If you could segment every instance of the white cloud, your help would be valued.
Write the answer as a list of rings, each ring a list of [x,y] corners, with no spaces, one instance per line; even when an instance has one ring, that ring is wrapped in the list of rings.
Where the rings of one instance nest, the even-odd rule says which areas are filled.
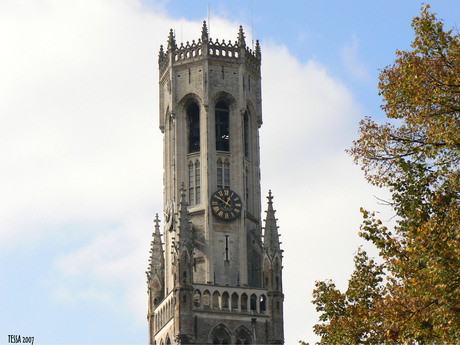
[[[359,41],[357,37],[353,34],[352,40],[343,46],[341,51],[342,61],[346,70],[357,80],[369,80],[370,76],[366,66],[359,58],[358,54],[359,46]]]
[[[263,46],[263,109],[264,123],[261,128],[262,188],[265,193],[271,188],[275,196],[274,203],[277,213],[284,253],[285,328],[286,344],[294,344],[300,339],[312,342],[317,340],[310,327],[319,320],[314,308],[311,303],[315,280],[334,279],[341,288],[346,288],[346,282],[353,268],[353,256],[361,242],[357,234],[361,221],[360,206],[377,207],[373,194],[382,195],[383,191],[377,190],[366,184],[359,169],[352,164],[352,159],[344,151],[350,146],[357,129],[357,123],[363,111],[346,86],[331,76],[324,66],[314,61],[303,63],[294,58],[285,47],[269,44]]]
[[[9,20],[1,21],[2,45],[7,53],[0,67],[3,82],[0,86],[0,92],[5,95],[0,105],[0,112],[4,120],[0,135],[2,151],[1,208],[3,212],[0,221],[0,242],[22,234],[35,233],[37,227],[55,227],[70,221],[81,222],[118,221],[123,215],[153,200],[155,193],[161,194],[161,165],[162,159],[160,135],[154,120],[156,109],[152,95],[157,94],[154,63],[155,53],[151,48],[160,38],[150,34],[167,25],[140,13],[132,3],[95,1],[88,6],[83,2],[76,1],[64,7],[62,2],[46,1],[27,13],[27,3],[10,11]]]
[[[137,1],[117,1],[101,0],[64,2],[56,0],[41,1],[3,1],[0,6],[0,83],[0,113],[3,122],[0,128],[0,175],[0,246],[17,246],[24,238],[53,240],[54,236],[80,236],[86,241],[79,241],[65,253],[56,251],[52,274],[44,277],[62,303],[77,303],[79,299],[120,307],[113,312],[130,312],[138,323],[146,326],[145,268],[147,263],[153,213],[162,209],[162,140],[158,127],[157,50],[160,44],[165,44],[170,26],[185,41],[200,37],[202,23],[173,20],[162,14],[144,11]],[[314,279],[334,278],[343,285],[351,271],[353,254],[359,241],[356,235],[360,221],[359,206],[374,203],[369,188],[344,152],[351,142],[361,110],[346,86],[329,74],[325,67],[314,61],[302,62],[293,57],[287,48],[270,42],[262,42],[263,98],[264,123],[261,130],[263,192],[273,189],[285,255],[284,287],[286,295],[285,322],[286,344],[292,344],[311,336],[310,326],[318,320],[310,303]],[[235,41],[239,26],[217,17],[212,20],[211,36]],[[356,57],[357,42],[353,44],[343,56]],[[110,286],[119,286],[111,292]]]

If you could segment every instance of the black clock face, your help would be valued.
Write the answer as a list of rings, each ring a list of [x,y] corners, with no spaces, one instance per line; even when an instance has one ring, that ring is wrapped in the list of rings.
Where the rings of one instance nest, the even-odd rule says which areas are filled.
[[[232,220],[236,218],[241,215],[242,203],[241,198],[233,191],[229,189],[220,189],[213,194],[211,198],[211,204],[212,212],[218,217],[224,220]]]

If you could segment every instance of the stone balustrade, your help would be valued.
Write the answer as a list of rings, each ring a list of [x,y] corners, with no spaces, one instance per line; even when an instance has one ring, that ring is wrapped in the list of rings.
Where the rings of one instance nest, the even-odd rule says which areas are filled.
[[[174,316],[174,301],[173,292],[170,292],[166,298],[158,305],[154,312],[154,332],[155,334],[165,326]]]
[[[236,40],[233,44],[230,40],[227,44],[224,39],[221,43],[217,39],[214,43],[211,39],[204,43],[199,39],[196,43],[194,39],[191,44],[188,40],[185,45],[183,43],[178,47],[170,51],[166,51],[160,50],[159,61],[160,71],[163,73],[168,66],[169,54],[172,54],[173,63],[192,61],[203,56],[203,49],[206,49],[208,57],[235,60],[240,58],[241,50],[242,48],[245,52],[246,61],[251,68],[260,73],[260,57],[252,50],[245,46],[241,47]]]
[[[195,289],[194,291],[193,302],[194,310],[207,310],[254,314],[267,314],[267,290],[254,288],[234,287],[224,286],[204,285],[194,284]]]
[[[267,315],[267,290],[254,288],[242,287],[235,287],[199,284],[194,284],[193,306],[194,310],[256,314]],[[154,332],[155,334],[163,328],[174,316],[174,299],[173,292],[170,292],[166,298],[158,305],[154,312]]]

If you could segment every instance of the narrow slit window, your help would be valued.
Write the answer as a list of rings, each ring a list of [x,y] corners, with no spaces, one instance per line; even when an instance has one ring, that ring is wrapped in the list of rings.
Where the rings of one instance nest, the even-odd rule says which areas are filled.
[[[244,149],[245,157],[248,158],[249,158],[249,121],[247,112],[245,112],[244,117]]]
[[[247,168],[245,171],[245,191],[246,209],[250,208],[249,207],[249,172]]]
[[[225,261],[228,262],[229,260],[229,235],[225,235]]]

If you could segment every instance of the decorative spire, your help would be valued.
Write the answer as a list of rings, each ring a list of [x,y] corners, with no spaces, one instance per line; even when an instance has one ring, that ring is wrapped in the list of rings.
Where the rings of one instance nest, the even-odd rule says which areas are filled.
[[[260,60],[261,60],[261,50],[259,42],[259,40],[256,40],[256,44],[255,53],[257,59]]]
[[[175,36],[173,30],[174,29],[170,29],[170,31],[168,39],[168,49],[169,51],[173,51],[177,49],[176,41],[175,40]]]
[[[276,212],[273,208],[273,197],[270,189],[269,194],[267,198],[268,200],[268,207],[266,213],[264,237],[264,241],[263,245],[264,249],[269,255],[271,258],[276,252],[281,252],[279,239],[278,228],[276,224],[277,219],[275,217],[275,212]]]
[[[242,25],[241,24],[239,28],[238,39],[238,43],[239,47],[246,47],[245,38]]]
[[[192,230],[192,224],[190,220],[189,215],[187,208],[186,195],[186,191],[184,183],[182,183],[181,188],[181,198],[179,206],[178,218],[179,240],[179,251],[186,249],[191,257],[192,254],[193,247]]]
[[[164,49],[163,50],[163,45],[160,45],[160,49],[158,59],[159,64],[164,60],[165,56]]]
[[[201,41],[203,42],[207,42],[208,40],[208,31],[206,23],[206,21],[203,21],[202,32],[201,37]]]
[[[164,277],[165,265],[164,254],[161,240],[160,229],[158,214],[156,214],[154,221],[155,225],[154,227],[153,240],[151,241],[150,258],[150,263],[147,273],[146,271],[149,297],[150,301],[149,306],[149,315],[152,316],[153,311],[164,297],[164,283],[165,275]]]
[[[162,271],[164,271],[164,254],[161,239],[160,228],[158,214],[156,214],[154,221],[155,225],[154,227],[155,229],[152,235],[153,239],[151,242],[151,248],[150,253],[151,251],[149,270],[149,274],[156,273],[162,278]]]

